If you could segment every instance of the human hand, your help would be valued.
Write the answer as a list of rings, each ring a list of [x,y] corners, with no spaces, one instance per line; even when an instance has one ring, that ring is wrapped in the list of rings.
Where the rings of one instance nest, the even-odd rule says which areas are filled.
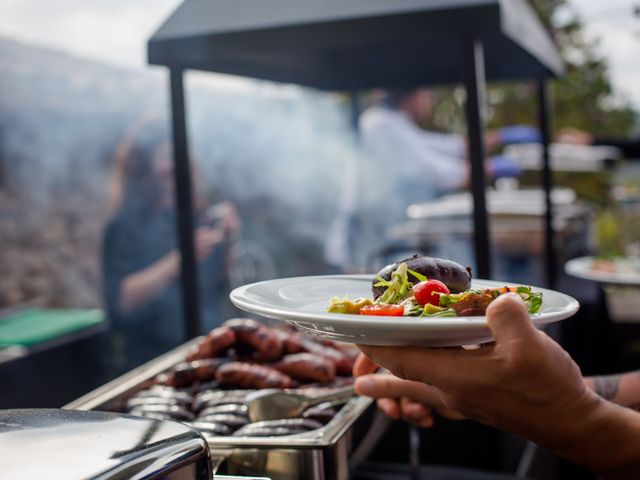
[[[202,261],[206,259],[210,256],[214,249],[223,239],[223,230],[216,228],[217,229],[206,227],[199,227],[195,232],[194,240],[195,246],[196,257],[198,261]]]
[[[460,419],[465,418],[456,412],[446,409],[440,400],[434,388],[423,383],[398,378],[388,373],[371,374],[381,368],[365,356],[361,354],[356,361],[353,372],[356,377],[355,387],[358,394],[377,399],[378,408],[393,420],[402,419],[418,427],[427,428],[433,426],[433,414],[432,409],[434,408],[443,416],[450,419]]]
[[[506,177],[519,177],[522,173],[521,167],[510,158],[504,155],[497,155],[489,158],[489,168],[488,168],[490,176],[495,179]]]
[[[598,402],[597,397],[585,388],[579,369],[564,350],[545,334],[534,327],[522,300],[516,294],[506,294],[493,301],[487,311],[487,323],[495,338],[495,344],[487,345],[475,350],[408,347],[402,349],[386,347],[359,346],[362,352],[374,362],[388,369],[397,377],[424,384],[430,388],[423,391],[433,405],[441,405],[464,416],[498,428],[520,434],[543,445],[559,449],[566,448],[578,441],[581,421],[592,412]]]
[[[241,229],[241,220],[233,203],[229,202],[222,202],[215,205],[209,209],[208,213],[212,222],[214,222],[216,227],[221,228],[226,237],[230,237],[232,238],[238,235]]]
[[[503,127],[498,130],[500,138],[502,144],[531,143],[539,143],[541,140],[541,136],[539,130],[534,127],[527,125],[517,125],[515,126]]]

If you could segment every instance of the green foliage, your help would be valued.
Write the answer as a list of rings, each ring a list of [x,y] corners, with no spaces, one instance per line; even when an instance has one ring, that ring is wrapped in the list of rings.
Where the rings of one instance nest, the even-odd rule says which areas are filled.
[[[552,83],[553,129],[572,127],[602,135],[623,136],[629,135],[634,126],[636,113],[625,98],[613,89],[609,76],[607,61],[597,51],[598,43],[585,36],[583,24],[572,10],[569,0],[532,0],[532,6],[555,39],[566,66],[566,75]],[[536,122],[537,115],[534,84],[492,84],[487,92],[489,109],[488,121],[490,127],[520,123],[531,124]],[[438,99],[434,118],[424,126],[450,131],[464,131],[463,93],[459,90],[443,89],[438,91]]]

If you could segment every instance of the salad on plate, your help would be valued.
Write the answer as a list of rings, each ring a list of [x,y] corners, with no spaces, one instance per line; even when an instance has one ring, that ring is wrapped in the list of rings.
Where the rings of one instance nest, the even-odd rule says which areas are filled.
[[[529,286],[507,286],[495,288],[471,289],[471,270],[453,261],[429,257],[414,256],[385,267],[372,280],[372,298],[359,298],[355,299],[331,297],[327,312],[334,313],[384,316],[446,317],[484,316],[489,304],[501,295],[510,292],[518,294],[527,305],[530,314],[539,313],[542,306],[542,293],[533,291]]]

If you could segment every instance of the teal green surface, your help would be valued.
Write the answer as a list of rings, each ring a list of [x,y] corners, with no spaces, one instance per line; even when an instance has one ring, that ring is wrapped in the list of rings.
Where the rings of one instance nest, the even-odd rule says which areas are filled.
[[[17,345],[28,347],[66,335],[101,323],[104,319],[104,313],[101,309],[77,310],[51,309],[28,309],[0,319],[0,347],[4,346]]]

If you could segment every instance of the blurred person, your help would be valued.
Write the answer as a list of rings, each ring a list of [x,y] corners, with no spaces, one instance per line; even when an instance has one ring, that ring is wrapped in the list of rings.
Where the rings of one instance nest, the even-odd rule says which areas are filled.
[[[598,136],[588,132],[572,128],[564,128],[559,130],[556,136],[556,141],[560,143],[565,143],[579,145],[612,146],[620,149],[624,156],[631,159],[640,159],[640,137],[632,138],[627,138],[604,136]]]
[[[465,136],[425,130],[420,124],[433,116],[435,97],[431,90],[422,88],[382,92],[376,101],[362,113],[359,119],[360,138],[364,159],[351,184],[329,235],[324,256],[331,265],[348,265],[350,255],[346,250],[372,252],[387,243],[387,233],[390,228],[407,220],[407,208],[412,204],[433,201],[448,193],[460,190],[469,185],[470,175],[467,141]],[[487,131],[484,139],[487,152],[494,151],[500,146],[513,143],[538,142],[541,136],[534,127],[519,125]],[[496,155],[487,160],[485,169],[489,178],[518,177],[521,171],[518,165],[503,155]],[[439,255],[464,260],[450,251]],[[361,220],[359,225],[355,224],[356,210]],[[355,236],[359,237],[358,246],[353,246]]]
[[[180,284],[180,254],[177,248],[176,218],[172,148],[168,134],[168,123],[158,120],[147,120],[132,129],[117,148],[114,171],[110,191],[110,205],[111,217],[104,232],[102,258],[104,301],[113,329],[117,352],[125,356],[119,359],[129,368],[167,351],[184,341]],[[199,263],[199,277],[201,312],[204,334],[222,322],[221,305],[227,301],[227,269],[232,243],[241,226],[233,205],[227,202],[216,205],[216,224],[212,226],[204,211],[204,202],[199,183],[195,182],[194,193],[195,224],[194,237],[196,256]]]
[[[378,398],[378,406],[391,418],[402,418],[420,427],[430,427],[433,422],[432,409],[451,419],[473,419],[490,426],[520,435],[607,479],[623,479],[640,478],[640,415],[636,410],[640,404],[640,372],[584,379],[578,367],[564,350],[543,332],[534,328],[523,301],[513,293],[497,298],[487,309],[487,323],[496,341],[476,349],[359,346],[363,353],[354,366],[358,394]],[[373,374],[379,365],[385,367],[391,373]]]
[[[395,182],[396,194],[403,208],[412,203],[434,200],[446,193],[464,188],[469,184],[468,150],[466,137],[456,134],[435,132],[424,129],[419,125],[433,116],[435,103],[434,92],[425,88],[387,92],[382,98],[364,111],[359,120],[362,147],[370,163],[378,164],[380,173],[386,171],[385,180]],[[500,146],[513,143],[536,142],[541,138],[538,131],[532,127],[521,125],[487,131],[484,138],[486,152],[494,151]],[[521,172],[517,165],[504,156],[494,156],[488,160],[485,170],[491,179],[519,176]],[[394,173],[398,178],[397,182],[390,178]]]

